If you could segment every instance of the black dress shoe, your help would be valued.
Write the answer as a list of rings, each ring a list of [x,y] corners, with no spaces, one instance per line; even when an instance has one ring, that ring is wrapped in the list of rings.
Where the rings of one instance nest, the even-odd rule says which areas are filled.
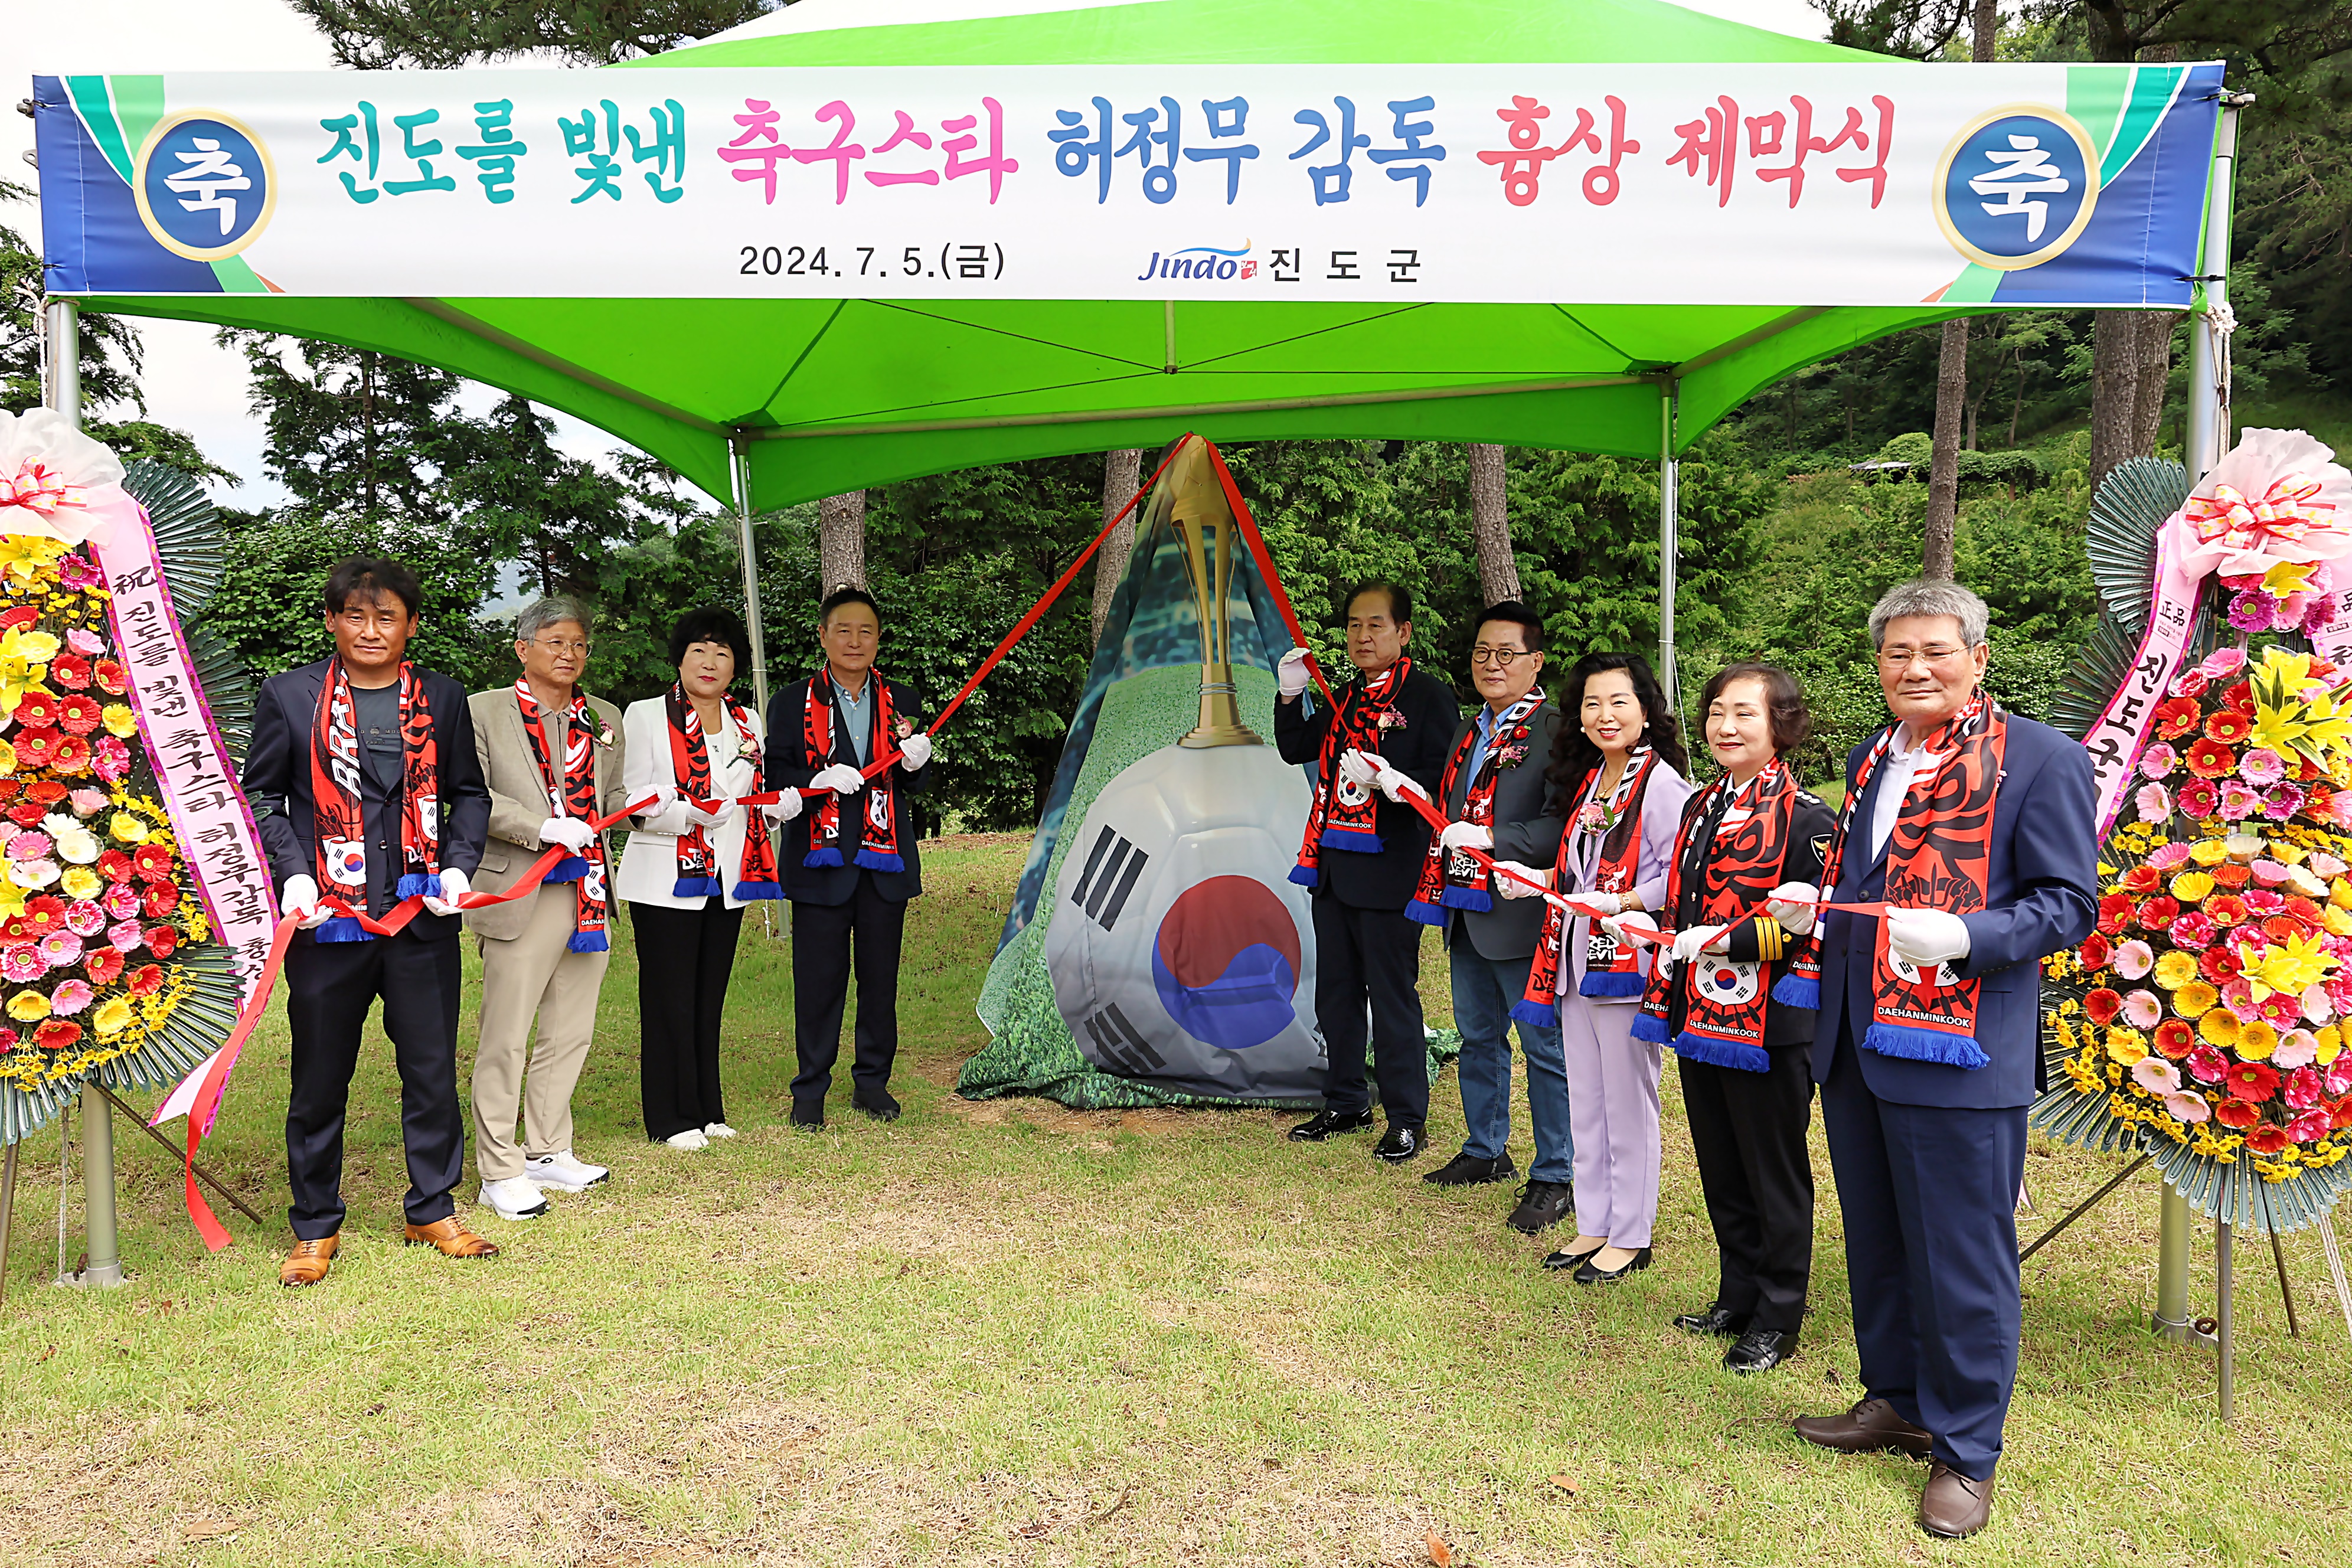
[[[1531,1181],[1519,1188],[1519,1204],[1505,1221],[1511,1228],[1528,1235],[1536,1235],[1558,1223],[1573,1209],[1572,1184]]]
[[[1289,1129],[1287,1138],[1295,1142],[1322,1142],[1334,1135],[1370,1130],[1373,1123],[1372,1112],[1368,1109],[1353,1112],[1322,1110]]]
[[[1590,1256],[1571,1277],[1579,1285],[1591,1285],[1613,1282],[1622,1279],[1633,1272],[1648,1268],[1652,1260],[1652,1248],[1645,1247],[1637,1251],[1622,1264],[1613,1268],[1604,1270],[1596,1267]]]
[[[1377,1158],[1392,1164],[1405,1163],[1418,1156],[1425,1148],[1425,1131],[1422,1125],[1409,1123],[1391,1123],[1373,1151]]]
[[[824,1124],[824,1108],[822,1102],[806,1103],[795,1102],[791,1110],[789,1117],[790,1126],[822,1129]]]
[[[1798,1335],[1794,1332],[1751,1328],[1725,1353],[1722,1363],[1726,1369],[1736,1373],[1753,1374],[1770,1371],[1795,1355]]]
[[[896,1121],[903,1112],[900,1103],[886,1090],[860,1090],[853,1096],[853,1106],[876,1119],[885,1122]]]
[[[1701,1336],[1734,1337],[1746,1333],[1750,1314],[1731,1312],[1718,1304],[1711,1305],[1705,1313],[1680,1315],[1672,1320],[1673,1326],[1691,1334]]]
[[[1431,1184],[1450,1186],[1495,1184],[1516,1174],[1516,1166],[1507,1153],[1487,1160],[1460,1152],[1442,1167],[1424,1174],[1422,1180]]]
[[[1558,1250],[1542,1258],[1542,1265],[1545,1268],[1557,1271],[1578,1269],[1600,1247],[1581,1251]],[[1605,1240],[1601,1246],[1607,1246]]]

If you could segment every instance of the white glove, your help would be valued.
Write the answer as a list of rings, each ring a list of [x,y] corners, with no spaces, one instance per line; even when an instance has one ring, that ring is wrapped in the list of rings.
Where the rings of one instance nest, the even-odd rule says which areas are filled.
[[[833,763],[816,773],[811,782],[811,787],[827,790],[845,795],[856,794],[865,787],[866,780],[861,771],[849,763]]]
[[[571,816],[551,817],[542,824],[538,835],[541,845],[559,845],[577,854],[583,853],[594,836],[594,830],[587,821]]]
[[[1601,929],[1614,941],[1621,942],[1626,942],[1628,929],[1654,932],[1658,929],[1655,919],[1645,910],[1626,910],[1599,921]],[[1673,956],[1670,951],[1661,953],[1659,962],[1671,964]]]
[[[688,817],[698,826],[706,828],[715,828],[724,824],[731,818],[739,808],[739,803],[731,797],[719,796],[711,801],[709,810],[696,805],[690,800],[687,801]]]
[[[1623,896],[1612,892],[1581,890],[1567,896],[1574,902],[1598,910],[1603,917],[1616,916],[1624,909]]]
[[[1339,771],[1342,777],[1360,788],[1370,789],[1375,784],[1383,765],[1378,759],[1369,757],[1356,748],[1349,748],[1340,754],[1338,763]]]
[[[1777,887],[1768,898],[1764,907],[1765,912],[1792,936],[1801,938],[1811,934],[1816,925],[1819,912],[1813,906],[1821,898],[1820,889],[1815,885],[1792,882]]]
[[[1466,847],[1480,849],[1491,849],[1495,842],[1491,827],[1465,821],[1449,823],[1440,836],[1441,846],[1448,849]]]
[[[1685,929],[1677,932],[1672,940],[1671,952],[1676,963],[1686,963],[1707,952],[1722,952],[1728,950],[1726,936],[1728,927],[1721,925],[1703,925]]]
[[[1548,887],[1549,882],[1549,873],[1548,869],[1530,867],[1516,861],[1496,861],[1494,880],[1497,890],[1504,899],[1525,899],[1541,897],[1539,889],[1500,874],[1507,870]]]
[[[468,879],[463,871],[456,868],[446,868],[439,873],[442,889],[441,896],[436,898],[427,893],[423,900],[425,908],[434,915],[446,916],[460,913],[457,901],[471,890]]]
[[[1295,647],[1279,658],[1276,668],[1278,697],[1283,700],[1296,699],[1304,693],[1309,683],[1308,659],[1310,652],[1306,647]]]
[[[899,747],[906,767],[911,771],[919,771],[929,764],[933,753],[933,745],[929,736],[919,731],[909,734],[900,741]]]
[[[674,807],[682,797],[673,784],[663,784],[656,788],[649,804],[640,815],[644,819],[657,816]]]
[[[1964,921],[1958,915],[1937,910],[1889,909],[1885,914],[1889,950],[1916,967],[1928,968],[1966,956],[1970,951],[1970,936]]]
[[[768,823],[779,826],[799,816],[804,808],[804,799],[797,789],[786,788],[780,792],[780,798],[776,803],[761,806],[761,810]]]
[[[1426,792],[1422,785],[1400,770],[1383,763],[1373,781],[1376,787],[1392,802],[1402,804],[1402,795],[1408,792],[1427,801]]]
[[[289,879],[281,895],[280,914],[299,917],[299,929],[313,929],[330,918],[330,912],[320,907],[320,892],[314,879],[306,875],[297,875]]]

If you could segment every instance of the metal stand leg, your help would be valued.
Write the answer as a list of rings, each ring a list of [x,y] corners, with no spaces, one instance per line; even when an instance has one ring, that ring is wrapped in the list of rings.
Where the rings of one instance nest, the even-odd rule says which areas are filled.
[[[2021,1265],[2148,1163],[2153,1156],[2143,1154],[2063,1216],[2021,1251],[2018,1259]]]
[[[7,1277],[6,1273],[19,1157],[19,1146],[11,1142],[0,1159],[0,1303],[5,1303]]]
[[[59,1282],[79,1289],[112,1289],[125,1282],[119,1253],[113,1165],[111,1110],[105,1099],[87,1091],[80,1097],[85,1195],[85,1261],[79,1272],[62,1277]]]
[[[2219,1360],[2219,1405],[2221,1419],[2226,1424],[2234,1423],[2233,1290],[2232,1227],[2226,1222],[2217,1222],[2216,1240]]]
[[[93,1082],[86,1086],[98,1093],[174,1159],[184,1158],[184,1152],[142,1118],[132,1106],[103,1087]],[[267,1223],[254,1208],[229,1188],[201,1162],[189,1162],[194,1175],[205,1182],[253,1223],[262,1225]]]
[[[2168,1184],[2161,1186],[2159,1198],[2160,1244],[2156,1310],[2150,1325],[2153,1331],[2174,1342],[2186,1344],[2199,1342],[2189,1315],[2188,1297],[2190,1233],[2190,1210],[2187,1198]]]
[[[2324,1250],[2330,1270],[2331,1278],[2346,1323],[2348,1337],[2352,1337],[2352,1282],[2347,1282],[2346,1270],[2330,1216],[2323,1215],[2318,1222]]]

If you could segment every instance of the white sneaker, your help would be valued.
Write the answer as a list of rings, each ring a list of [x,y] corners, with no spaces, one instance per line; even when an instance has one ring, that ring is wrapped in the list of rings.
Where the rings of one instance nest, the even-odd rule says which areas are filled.
[[[736,1131],[724,1122],[713,1122],[705,1126],[702,1131],[706,1137],[712,1140],[735,1138],[738,1134]]]
[[[542,1189],[569,1194],[580,1193],[595,1184],[604,1182],[611,1173],[608,1168],[578,1161],[568,1149],[551,1155],[527,1158],[526,1163],[530,1181]]]
[[[683,1151],[698,1151],[707,1148],[709,1141],[701,1130],[689,1129],[671,1136],[664,1141],[670,1147]]]
[[[527,1220],[546,1213],[550,1207],[538,1185],[529,1179],[520,1177],[483,1183],[479,1201],[483,1205],[490,1207],[499,1217],[510,1221]]]

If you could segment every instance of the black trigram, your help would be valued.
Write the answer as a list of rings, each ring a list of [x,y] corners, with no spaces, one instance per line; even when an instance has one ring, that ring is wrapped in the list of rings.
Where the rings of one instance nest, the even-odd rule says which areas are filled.
[[[1144,1076],[1165,1069],[1166,1060],[1150,1046],[1115,1003],[1087,1019],[1086,1026],[1104,1063],[1131,1076]]]
[[[1107,931],[1112,930],[1150,857],[1119,836],[1108,825],[1101,830],[1072,893],[1073,901]]]

